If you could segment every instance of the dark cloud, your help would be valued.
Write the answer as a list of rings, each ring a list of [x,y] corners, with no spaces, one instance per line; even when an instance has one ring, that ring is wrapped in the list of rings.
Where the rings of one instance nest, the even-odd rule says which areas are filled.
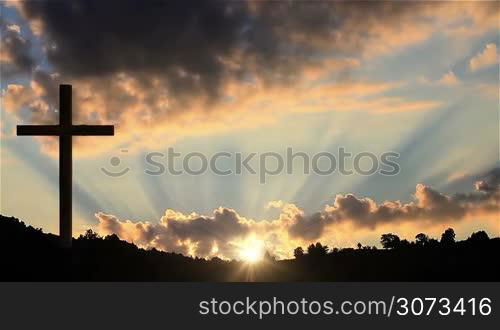
[[[38,70],[34,70],[32,77],[31,86],[29,87],[23,85],[15,84],[8,85],[2,99],[2,106],[7,112],[16,114],[18,118],[27,123],[54,124],[58,121],[56,117],[59,97],[57,87],[60,82],[57,75],[53,74],[51,75],[43,71]],[[22,113],[17,110],[26,109],[30,111]],[[50,137],[49,141],[54,141]]]
[[[23,1],[20,6],[23,15],[30,21],[37,22],[41,27],[48,59],[58,73],[70,79],[107,76],[123,72],[139,77],[144,88],[153,88],[149,79],[143,78],[153,76],[161,80],[176,97],[204,94],[212,98],[220,95],[221,83],[230,76],[245,79],[256,74],[270,83],[294,80],[301,68],[321,58],[321,50],[346,55],[361,55],[372,45],[371,40],[391,44],[390,40],[376,27],[385,26],[384,31],[398,31],[403,21],[414,22],[423,20],[417,13],[428,9],[429,5],[416,3],[381,2],[355,3],[336,2],[222,1],[199,1],[195,4],[184,1],[152,1],[147,3],[137,0],[111,1],[96,1],[79,0],[70,2],[56,1]]]
[[[67,2],[31,1],[23,2],[22,10],[27,19],[40,21],[43,29],[43,35],[46,40],[48,59],[61,73],[70,77],[90,77],[106,75],[120,72],[139,73],[147,73],[164,77],[170,88],[176,92],[201,88],[210,93],[214,93],[224,69],[218,58],[228,56],[238,46],[241,29],[248,17],[245,6],[239,2],[229,3],[222,1],[201,1],[194,4],[183,1],[156,1],[145,3],[141,1],[82,1]]]
[[[36,64],[30,53],[31,49],[31,42],[22,36],[19,26],[8,22],[0,16],[0,74],[3,79],[9,79],[16,75],[25,74],[30,74]]]
[[[322,236],[325,227],[327,223],[324,216],[321,212],[317,212],[312,215],[308,216],[298,215],[295,216],[294,223],[290,226],[288,231],[290,235],[295,238],[299,238],[312,241]]]
[[[493,194],[497,192],[498,192],[500,184],[500,168],[495,168],[485,175],[485,179],[480,181],[476,182],[476,190],[484,192],[488,194]]]
[[[341,95],[318,91],[315,99],[328,98],[339,103],[317,105],[304,97],[314,90],[302,90],[312,84],[317,91],[324,79],[341,83],[349,80],[351,69],[359,65],[365,57],[389,53],[425,40],[441,27],[432,23],[448,24],[466,16],[477,29],[479,25],[489,25],[496,12],[489,9],[490,4],[464,4],[428,3],[372,2],[362,3],[331,1],[196,1],[152,1],[126,0],[118,1],[77,0],[73,1],[16,1],[16,7],[31,28],[47,59],[37,58],[47,72],[36,72],[31,83],[40,88],[10,111],[18,113],[23,106],[37,112],[41,105],[48,110],[57,108],[57,85],[62,82],[74,85],[74,117],[76,122],[116,124],[118,134],[114,140],[121,144],[140,143],[138,136],[151,136],[153,130],[160,141],[163,132],[169,131],[170,139],[198,133],[208,128],[235,127],[234,122],[249,124],[253,120],[257,123],[270,113],[265,107],[277,112],[291,111],[295,108],[314,111],[320,107],[358,109],[364,105],[344,101]],[[437,103],[410,104],[386,97],[378,103],[368,103],[366,107],[379,110],[401,104],[400,109],[424,109],[432,107]],[[16,52],[20,67],[33,69],[26,40]],[[111,146],[94,147],[92,139],[76,140],[77,147],[81,150],[85,144],[90,152],[102,151]],[[34,116],[31,122],[47,122],[56,120],[54,111],[43,111],[44,117]],[[238,116],[253,116],[251,121]],[[135,135],[124,133],[134,131]]]
[[[223,208],[215,211],[213,217],[198,217],[188,221],[184,221],[173,218],[165,217],[164,224],[168,226],[181,240],[192,239],[197,241],[208,235],[213,239],[224,239],[245,234],[248,228],[239,222],[238,216],[235,211]]]

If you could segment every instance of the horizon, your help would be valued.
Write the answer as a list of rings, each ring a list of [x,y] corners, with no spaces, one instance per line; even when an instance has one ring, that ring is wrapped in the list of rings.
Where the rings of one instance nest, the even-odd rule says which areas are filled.
[[[393,251],[415,249],[426,250],[449,249],[464,243],[473,243],[481,245],[487,241],[500,240],[500,236],[493,237],[489,237],[485,231],[471,232],[467,238],[462,240],[455,240],[456,235],[453,228],[447,228],[441,235],[441,237],[432,237],[422,232],[416,235],[415,240],[401,239],[396,233],[386,233],[381,235],[379,243],[380,248],[376,246],[364,245],[358,242],[356,247],[328,246],[320,242],[312,243],[308,246],[303,247],[299,246],[293,249],[293,256],[285,259],[280,259],[268,251],[264,249],[248,251],[248,254],[243,253],[239,256],[233,259],[215,256],[207,257],[202,257],[191,255],[187,255],[173,251],[159,250],[154,247],[142,247],[132,242],[121,239],[118,235],[114,233],[102,236],[90,228],[84,233],[72,238],[75,242],[82,241],[92,242],[97,240],[106,241],[111,241],[118,240],[132,245],[136,248],[140,250],[165,253],[167,255],[172,254],[195,260],[215,261],[236,262],[246,264],[251,267],[266,267],[266,263],[284,261],[299,260],[303,257],[309,256],[314,258],[349,252],[384,251],[389,252]],[[11,221],[21,225],[24,231],[34,230],[43,236],[45,235],[57,238],[59,237],[51,233],[44,233],[43,229],[34,227],[15,217],[10,217],[0,214],[0,221]],[[1,226],[6,224],[0,223]]]

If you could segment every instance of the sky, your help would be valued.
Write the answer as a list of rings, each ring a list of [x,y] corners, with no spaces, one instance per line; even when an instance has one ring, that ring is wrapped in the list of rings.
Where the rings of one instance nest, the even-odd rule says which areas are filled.
[[[407,2],[316,2],[208,1],[195,5],[184,2],[144,2],[128,0],[119,2],[77,1],[68,2],[10,1],[0,3],[0,86],[1,90],[0,211],[52,233],[58,230],[58,183],[57,140],[50,137],[15,137],[15,124],[57,124],[58,84],[73,84],[73,117],[76,124],[114,124],[115,137],[74,137],[73,236],[91,228],[104,235],[113,233],[138,245],[203,257],[237,258],[250,247],[267,250],[279,258],[291,257],[294,248],[319,241],[332,246],[378,245],[381,233],[392,232],[411,240],[421,231],[436,237],[452,226],[461,240],[475,230],[485,230],[492,236],[500,236],[499,201],[499,2]],[[332,173],[327,175],[305,174],[299,158],[293,162],[293,170],[260,178],[262,172],[221,175],[213,173],[147,175],[145,158],[152,152],[166,153],[170,147],[183,155],[194,152],[209,156],[222,152],[241,155],[275,153],[285,156],[288,148],[312,156],[323,152],[338,156],[340,147],[354,154],[372,152],[379,159],[386,152],[397,153],[398,174],[387,176],[379,171],[371,175]],[[113,171],[130,170],[121,177],[106,176],[101,168]],[[226,170],[234,164],[221,158],[219,164]],[[166,166],[165,156],[155,159]],[[182,160],[175,161],[176,168],[182,167]]]

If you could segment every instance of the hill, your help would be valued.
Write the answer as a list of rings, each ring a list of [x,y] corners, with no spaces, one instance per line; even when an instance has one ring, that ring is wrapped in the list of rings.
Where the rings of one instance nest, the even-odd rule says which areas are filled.
[[[500,249],[500,238],[489,239],[484,232],[474,233],[468,240],[456,242],[444,234],[440,242],[423,236],[418,238],[416,242],[409,242],[391,234],[382,235],[382,243],[386,249],[377,249],[359,245],[358,249],[329,249],[319,243],[312,245],[305,252],[301,248],[295,250],[296,259],[275,261],[268,253],[262,262],[253,265],[238,261],[227,261],[216,258],[210,260],[188,257],[178,254],[139,248],[133,244],[121,240],[115,235],[101,237],[90,231],[74,240],[72,249],[62,249],[58,247],[58,237],[27,225],[15,218],[0,216],[0,281],[7,281],[458,281],[500,281],[500,272],[496,266]]]

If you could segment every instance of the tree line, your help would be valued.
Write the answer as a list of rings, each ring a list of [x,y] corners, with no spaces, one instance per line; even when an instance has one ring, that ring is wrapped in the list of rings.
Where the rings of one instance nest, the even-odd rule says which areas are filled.
[[[414,241],[409,241],[406,239],[401,239],[398,235],[391,233],[382,234],[380,240],[381,245],[383,249],[390,250],[417,248],[431,248],[452,247],[456,242],[456,235],[453,228],[447,228],[442,234],[440,240],[430,237],[424,233],[417,234]],[[294,257],[297,259],[307,256],[317,257],[320,256],[325,256],[329,254],[334,254],[343,251],[351,251],[355,249],[349,248],[340,249],[338,248],[331,248],[318,242],[308,246],[306,251],[300,246],[294,249]],[[481,230],[471,234],[466,241],[476,244],[484,243],[490,240],[488,235],[485,231]],[[357,243],[357,250],[377,250],[377,247],[368,245],[364,246],[360,243]]]
[[[59,239],[56,235],[44,233],[39,229],[27,225],[15,218],[0,216],[0,280],[5,281],[213,281],[266,281],[270,282],[299,281],[499,281],[500,277],[496,264],[500,250],[500,238],[489,238],[486,232],[480,231],[471,234],[466,240],[456,241],[455,232],[451,228],[444,231],[439,241],[421,232],[411,242],[392,233],[383,234],[380,239],[382,248],[357,244],[357,248],[331,248],[319,242],[308,246],[306,250],[298,246],[294,252],[295,258],[280,261],[267,252],[261,262],[254,264],[233,260],[225,260],[215,257],[210,260],[151,249],[140,248],[113,235],[102,237],[91,230],[73,240],[73,247],[69,249],[59,249]]]

